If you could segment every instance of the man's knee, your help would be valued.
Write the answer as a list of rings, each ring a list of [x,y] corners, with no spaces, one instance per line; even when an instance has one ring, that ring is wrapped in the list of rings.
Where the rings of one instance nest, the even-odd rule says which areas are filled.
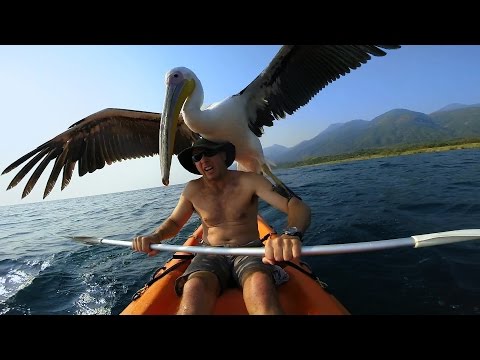
[[[186,276],[186,283],[181,288],[183,293],[177,314],[191,315],[198,314],[204,315],[211,314],[217,297],[219,292],[219,282],[215,274],[204,271],[198,271]]]
[[[210,272],[206,271],[198,271],[189,275],[183,287],[183,291],[187,290],[188,291],[198,291],[207,292],[218,296],[220,292],[220,286],[218,277],[214,274]]]
[[[263,270],[258,270],[258,269],[245,274],[243,292],[243,297],[249,314],[268,314],[272,315],[277,314],[284,314],[284,313],[279,300],[279,295],[275,287],[273,276],[270,272]]]
[[[241,281],[241,285],[243,288],[248,281],[249,285],[262,287],[267,286],[274,286],[274,280],[271,272],[267,271],[263,268],[253,268],[246,271],[243,275]]]

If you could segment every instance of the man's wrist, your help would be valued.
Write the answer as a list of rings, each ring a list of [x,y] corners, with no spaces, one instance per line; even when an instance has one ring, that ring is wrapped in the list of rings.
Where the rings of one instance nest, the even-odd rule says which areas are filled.
[[[153,234],[158,240],[156,241],[160,242],[164,239],[162,239],[162,234],[160,230],[156,230]]]
[[[294,236],[298,237],[301,242],[303,239],[303,232],[302,232],[296,227],[287,227],[282,233],[290,236]]]

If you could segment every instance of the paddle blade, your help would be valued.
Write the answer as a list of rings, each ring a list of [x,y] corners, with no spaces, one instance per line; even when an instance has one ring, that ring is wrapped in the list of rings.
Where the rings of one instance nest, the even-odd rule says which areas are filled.
[[[415,248],[440,245],[464,241],[472,240],[476,240],[480,239],[480,229],[466,229],[460,230],[449,231],[419,235],[413,235],[412,237],[415,241]]]
[[[80,236],[70,236],[69,238],[75,241],[85,244],[92,245],[96,245],[101,244],[101,239],[96,237]]]

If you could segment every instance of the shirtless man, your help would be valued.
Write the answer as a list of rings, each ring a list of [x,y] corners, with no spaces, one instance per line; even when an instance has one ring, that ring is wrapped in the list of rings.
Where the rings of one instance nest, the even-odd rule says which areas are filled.
[[[276,262],[292,260],[301,257],[301,237],[310,224],[310,208],[298,198],[287,199],[273,190],[272,185],[265,177],[254,173],[228,170],[235,158],[235,148],[231,143],[219,144],[213,143],[201,138],[193,146],[182,151],[178,156],[180,163],[189,171],[203,176],[187,183],[173,212],[151,235],[134,237],[132,249],[154,255],[159,252],[150,249],[150,245],[174,237],[195,212],[200,216],[203,228],[203,242],[208,246],[226,246],[230,247],[253,246],[262,246],[257,225],[258,197],[288,215],[288,234],[274,235],[264,242],[265,250],[265,257],[197,254],[185,272],[176,282],[176,292],[182,297],[177,314],[211,314],[217,298],[233,279],[243,290],[244,301],[249,314],[284,314],[279,302],[276,286],[288,280],[288,275],[281,267],[274,265]]]

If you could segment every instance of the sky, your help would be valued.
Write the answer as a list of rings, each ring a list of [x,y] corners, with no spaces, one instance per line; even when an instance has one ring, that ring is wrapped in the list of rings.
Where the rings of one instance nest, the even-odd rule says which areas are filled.
[[[165,93],[164,75],[171,68],[182,66],[192,69],[201,81],[205,92],[205,105],[222,100],[241,91],[265,68],[280,48],[280,45],[196,45],[192,46],[158,45],[108,45],[32,46],[0,45],[0,141],[0,171],[22,156],[66,129],[72,124],[89,115],[109,107],[156,112],[162,112]],[[390,50],[385,57],[376,57],[325,87],[306,105],[290,116],[275,122],[273,127],[266,127],[261,140],[263,147],[279,144],[289,147],[314,137],[333,123],[342,123],[356,119],[370,120],[392,109],[402,108],[429,114],[451,103],[473,104],[480,103],[480,45],[405,45],[397,50]],[[70,184],[61,192],[61,175],[50,195],[42,201],[43,193],[53,162],[45,170],[30,194],[21,200],[23,189],[31,174],[27,175],[15,188],[6,191],[7,186],[21,167],[0,176],[0,206],[87,196],[162,186],[159,157],[120,161],[79,178],[77,165]],[[181,184],[198,177],[185,171],[174,156],[169,184]]]

